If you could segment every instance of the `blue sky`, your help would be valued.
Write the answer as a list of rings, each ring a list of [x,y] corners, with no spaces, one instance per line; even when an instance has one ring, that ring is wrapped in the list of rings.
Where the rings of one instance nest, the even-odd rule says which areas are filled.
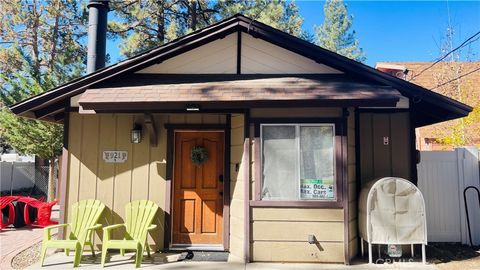
[[[374,66],[376,62],[385,61],[432,61],[439,57],[439,47],[443,42],[450,18],[451,24],[455,30],[454,45],[458,45],[466,39],[480,30],[480,1],[346,1],[349,13],[354,16],[353,27],[357,34],[360,44],[367,56],[366,64]],[[323,1],[297,1],[300,13],[304,18],[304,29],[313,33],[313,25],[320,25],[323,21]],[[107,49],[111,56],[112,62],[116,62],[119,57],[117,45],[119,41],[114,42],[110,41]],[[471,44],[471,49],[476,60],[480,59],[480,40]]]

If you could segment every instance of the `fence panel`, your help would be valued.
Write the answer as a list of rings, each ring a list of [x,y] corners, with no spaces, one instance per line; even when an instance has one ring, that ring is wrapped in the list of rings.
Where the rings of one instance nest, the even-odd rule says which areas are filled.
[[[38,197],[41,196],[46,196],[48,192],[49,166],[35,166],[35,162],[0,162],[0,189],[1,195],[25,195]],[[56,184],[58,177],[58,164],[54,163],[54,194],[56,194]]]
[[[421,161],[418,167],[418,186],[424,195],[426,207],[428,240],[432,242],[457,242],[468,243],[468,236],[463,196],[464,188],[470,185],[480,187],[479,172],[479,151],[475,148],[460,148],[453,151],[427,151],[421,152]],[[478,206],[478,200],[473,192],[469,192],[468,197],[468,204],[471,222],[472,234],[472,239],[475,244],[480,244],[480,210]]]

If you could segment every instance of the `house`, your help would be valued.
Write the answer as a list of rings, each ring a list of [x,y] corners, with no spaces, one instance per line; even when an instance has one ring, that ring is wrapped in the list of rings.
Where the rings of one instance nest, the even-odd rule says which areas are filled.
[[[414,128],[466,116],[472,110],[469,106],[351,60],[241,15],[237,15],[111,66],[101,68],[82,77],[14,105],[10,109],[17,115],[64,124],[65,130],[62,177],[61,219],[69,220],[71,204],[82,199],[97,198],[109,207],[102,220],[105,225],[122,222],[125,203],[137,199],[150,199],[162,208],[155,221],[159,226],[151,233],[149,242],[155,250],[188,249],[229,251],[230,260],[274,262],[317,262],[348,263],[358,252],[357,221],[357,194],[362,184],[379,176],[399,176],[416,183],[416,158]],[[102,245],[98,238],[94,244]]]
[[[419,85],[425,88],[454,98],[459,97],[472,107],[478,106],[480,98],[480,89],[475,87],[475,83],[480,81],[480,62],[439,62],[432,66],[433,62],[378,62],[375,67],[377,69]],[[442,136],[450,136],[454,132],[455,126],[459,126],[459,121],[453,120],[423,127],[416,129],[416,139],[417,149],[424,151],[452,149],[456,146],[451,143],[439,141]],[[463,129],[466,135],[466,146],[472,145],[480,146],[480,123],[470,123]],[[452,80],[457,77],[461,77],[458,80]]]

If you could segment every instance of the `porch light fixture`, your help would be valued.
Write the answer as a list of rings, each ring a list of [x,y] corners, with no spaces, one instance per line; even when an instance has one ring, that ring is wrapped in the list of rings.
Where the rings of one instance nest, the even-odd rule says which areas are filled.
[[[200,111],[200,106],[197,104],[187,104],[186,107],[186,111],[192,112],[196,111]]]
[[[141,142],[142,136],[142,126],[138,124],[135,124],[134,128],[131,131],[131,143],[137,144]]]

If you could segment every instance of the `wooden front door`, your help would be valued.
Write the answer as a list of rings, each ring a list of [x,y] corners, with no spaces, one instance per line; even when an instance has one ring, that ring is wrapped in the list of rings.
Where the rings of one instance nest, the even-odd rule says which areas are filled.
[[[175,132],[174,167],[174,174],[173,207],[172,211],[173,219],[173,244],[223,244],[223,187],[224,153],[224,132],[211,132]],[[200,165],[195,165],[191,159],[191,150],[196,146],[200,146],[206,148],[208,155],[208,160]]]

